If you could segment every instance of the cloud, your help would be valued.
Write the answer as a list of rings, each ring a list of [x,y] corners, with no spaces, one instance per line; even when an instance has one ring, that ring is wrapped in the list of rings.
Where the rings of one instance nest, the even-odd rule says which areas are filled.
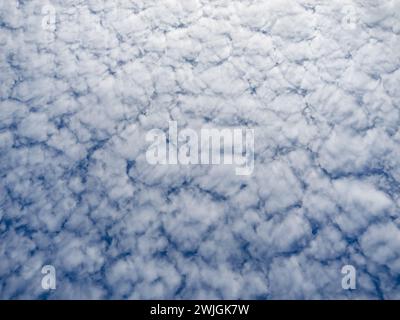
[[[5,299],[127,299],[178,298],[271,299],[398,298],[400,264],[398,260],[400,187],[399,79],[400,19],[397,1],[348,0],[344,1],[294,0],[277,1],[255,0],[215,1],[205,0],[131,1],[76,0],[24,1],[11,0],[0,3],[0,232],[0,298]],[[146,133],[153,129],[168,130],[168,121],[177,121],[179,129],[210,127],[255,129],[255,166],[252,176],[240,177],[224,166],[150,165],[146,160]],[[341,267],[350,264],[357,269],[357,289],[351,292],[341,289]],[[48,263],[56,268],[57,290],[47,292],[41,288],[41,268]]]

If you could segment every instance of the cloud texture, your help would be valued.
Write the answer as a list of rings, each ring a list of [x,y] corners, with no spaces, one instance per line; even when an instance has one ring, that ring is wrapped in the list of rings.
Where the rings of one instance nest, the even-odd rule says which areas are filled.
[[[216,0],[65,0],[39,1],[7,0],[0,3],[0,299],[101,299],[178,298],[270,299],[399,298],[400,254],[400,116],[400,2],[396,0],[332,0]],[[155,128],[167,129],[169,121],[177,121],[180,127],[196,129],[205,126],[255,128],[255,167],[251,177],[237,176],[226,166],[151,166],[146,160],[146,132]],[[341,266],[353,264],[357,271],[357,290],[347,292],[341,288]],[[41,288],[41,268],[48,263],[57,269],[57,290],[47,292]]]

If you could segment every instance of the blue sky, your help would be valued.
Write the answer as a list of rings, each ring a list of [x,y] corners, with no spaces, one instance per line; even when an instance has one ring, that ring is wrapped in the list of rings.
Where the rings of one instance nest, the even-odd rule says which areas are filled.
[[[7,0],[0,3],[0,299],[399,299],[400,259],[400,164],[400,89],[400,2],[368,0],[325,1],[315,0],[217,0],[134,0],[75,0],[27,1]],[[198,130],[204,127],[254,129],[254,170],[250,176],[236,176],[228,165],[150,165],[146,160],[146,133],[153,129],[167,130],[169,121],[177,121],[179,128]],[[357,289],[349,291],[342,288],[342,266],[353,265],[357,273]],[[43,265],[54,265],[58,288],[48,291],[41,287]]]

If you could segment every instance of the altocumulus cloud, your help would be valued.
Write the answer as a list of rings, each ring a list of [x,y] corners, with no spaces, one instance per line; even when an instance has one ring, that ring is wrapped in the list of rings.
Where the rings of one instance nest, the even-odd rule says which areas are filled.
[[[400,95],[400,2],[396,0],[323,1],[319,0],[168,0],[73,0],[25,1],[9,0],[0,2],[0,298],[56,299],[83,298],[195,298],[268,299],[399,298],[400,248],[400,147],[399,115]],[[146,133],[155,128],[166,129],[169,121],[176,121],[181,128],[197,129],[206,126],[255,129],[254,172],[249,176],[236,176],[227,166],[183,165],[151,166],[146,160]],[[357,290],[347,291],[341,288],[341,267],[352,264],[357,270]],[[41,287],[43,265],[55,266],[58,288],[47,291]]]

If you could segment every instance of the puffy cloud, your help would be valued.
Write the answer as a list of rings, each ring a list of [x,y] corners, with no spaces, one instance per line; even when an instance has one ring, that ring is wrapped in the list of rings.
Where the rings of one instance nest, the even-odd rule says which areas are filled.
[[[213,1],[209,0],[130,1],[74,0],[25,1],[9,0],[0,3],[0,209],[0,299],[202,298],[267,299],[398,298],[400,177],[399,84],[400,17],[398,1],[352,0],[341,1],[297,0],[274,1],[260,0]],[[255,129],[255,164],[252,176],[236,176],[229,166],[150,165],[146,159],[146,132],[156,128],[167,132],[169,121],[177,121],[180,129],[200,130],[203,126]],[[357,290],[347,292],[341,288],[341,266],[353,264],[357,271]],[[57,289],[49,292],[41,288],[41,266],[48,264],[56,267]]]

